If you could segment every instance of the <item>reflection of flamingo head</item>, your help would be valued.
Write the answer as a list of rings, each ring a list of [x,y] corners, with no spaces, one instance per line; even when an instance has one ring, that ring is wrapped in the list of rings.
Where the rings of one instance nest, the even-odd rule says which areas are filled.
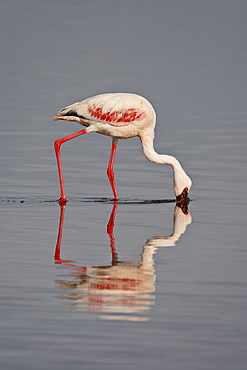
[[[181,203],[177,204],[174,210],[174,218],[173,233],[169,236],[158,236],[154,238],[147,241],[147,245],[159,247],[166,247],[175,246],[181,235],[186,231],[187,225],[189,225],[192,221],[192,217],[189,211],[188,210],[188,204],[186,207],[187,210],[185,214],[182,206],[181,208]]]

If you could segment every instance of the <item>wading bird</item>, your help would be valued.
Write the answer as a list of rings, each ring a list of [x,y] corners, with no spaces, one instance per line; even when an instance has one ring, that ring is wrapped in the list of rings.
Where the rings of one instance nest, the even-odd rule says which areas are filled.
[[[73,104],[62,109],[55,115],[54,120],[64,120],[78,122],[87,128],[75,133],[59,139],[54,142],[54,146],[57,160],[58,170],[60,185],[60,202],[66,202],[60,149],[62,144],[67,141],[89,132],[95,132],[112,137],[112,145],[107,173],[114,197],[114,201],[119,199],[114,179],[114,161],[118,139],[126,139],[138,136],[141,141],[143,152],[147,159],[155,163],[162,164],[168,164],[172,166],[174,178],[174,190],[177,201],[188,199],[188,193],[191,187],[192,181],[185,172],[179,162],[175,157],[168,155],[163,155],[156,153],[153,146],[154,136],[154,131],[156,120],[156,115],[154,109],[148,100],[141,96],[129,93],[107,93],[91,97],[85,100]]]

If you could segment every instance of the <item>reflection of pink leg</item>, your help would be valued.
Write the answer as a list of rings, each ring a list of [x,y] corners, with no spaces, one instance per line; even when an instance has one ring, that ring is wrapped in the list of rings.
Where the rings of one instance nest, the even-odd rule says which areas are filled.
[[[61,248],[62,236],[64,219],[65,211],[65,204],[61,205],[60,206],[60,216],[58,232],[57,240],[54,257],[54,260],[56,264],[64,264],[72,266],[74,266],[75,265],[69,263],[73,262],[75,261],[66,260],[62,260],[60,257],[61,252]]]
[[[54,257],[55,263],[61,263],[60,255],[62,236],[63,227],[64,219],[65,209],[65,205],[61,205],[60,208],[60,216],[58,232],[57,240]]]
[[[63,143],[67,141],[77,137],[86,133],[87,133],[87,129],[85,129],[78,132],[67,136],[57,140],[54,143],[54,147],[56,155],[57,161],[59,178],[60,186],[60,197],[59,201],[62,202],[66,202],[66,198],[65,194],[64,183],[61,158],[60,152],[60,148]]]
[[[63,202],[63,204],[60,203],[60,216],[58,232],[57,241],[54,256],[54,260],[55,264],[63,265],[70,268],[71,272],[75,274],[80,274],[82,275],[86,273],[87,269],[87,267],[80,266],[76,266],[76,261],[70,260],[65,260],[61,259],[61,247],[63,228],[66,202]]]
[[[113,232],[114,227],[115,217],[117,210],[118,205],[116,204],[114,204],[113,207],[110,217],[107,227],[107,232],[110,238],[110,244],[112,255],[112,261],[115,261],[117,256],[117,254],[115,246],[115,238]]]
[[[119,200],[114,178],[114,162],[118,139],[114,138],[113,138],[112,142],[112,146],[110,155],[109,162],[107,170],[107,173],[111,187],[113,192],[114,198],[115,201]]]

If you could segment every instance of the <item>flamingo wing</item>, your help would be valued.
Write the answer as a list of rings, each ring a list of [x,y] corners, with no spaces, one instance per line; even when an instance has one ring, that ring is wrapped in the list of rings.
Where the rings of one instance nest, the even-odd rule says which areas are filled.
[[[109,124],[116,127],[125,126],[135,121],[139,121],[145,118],[148,113],[146,104],[146,99],[140,96],[134,94],[120,93],[114,93],[110,94],[103,94],[92,97],[80,102],[76,103],[61,110],[58,114],[77,117],[90,121],[94,121]]]

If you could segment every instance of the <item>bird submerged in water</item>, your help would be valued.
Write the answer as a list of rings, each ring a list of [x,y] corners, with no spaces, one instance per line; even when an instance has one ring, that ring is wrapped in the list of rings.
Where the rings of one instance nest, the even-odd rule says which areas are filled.
[[[156,122],[156,115],[154,109],[149,101],[143,97],[132,93],[107,93],[94,96],[66,107],[62,109],[55,115],[54,120],[64,120],[77,122],[86,127],[86,128],[80,131],[62,138],[55,141],[54,146],[57,159],[60,187],[60,197],[59,201],[66,202],[61,158],[60,151],[61,145],[65,142],[86,133],[95,132],[112,137],[112,145],[107,173],[113,193],[115,201],[119,200],[114,178],[114,162],[117,144],[119,139],[126,139],[138,136],[141,141],[143,152],[147,159],[155,163],[171,165],[173,169],[174,191],[177,202],[188,198],[188,194],[192,184],[191,180],[175,157],[169,155],[159,154],[154,150],[153,143],[155,134],[154,130]]]

